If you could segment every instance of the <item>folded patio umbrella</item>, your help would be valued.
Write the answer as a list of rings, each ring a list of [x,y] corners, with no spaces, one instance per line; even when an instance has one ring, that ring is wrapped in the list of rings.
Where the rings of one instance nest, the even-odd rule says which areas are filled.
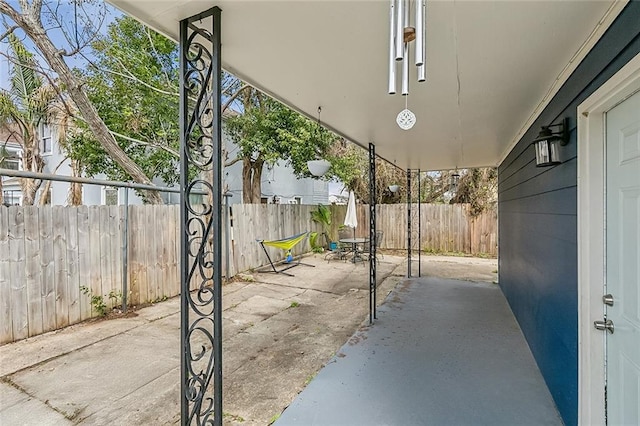
[[[345,226],[353,228],[355,238],[355,230],[358,224],[357,218],[355,198],[354,192],[350,190],[346,214],[344,222]]]

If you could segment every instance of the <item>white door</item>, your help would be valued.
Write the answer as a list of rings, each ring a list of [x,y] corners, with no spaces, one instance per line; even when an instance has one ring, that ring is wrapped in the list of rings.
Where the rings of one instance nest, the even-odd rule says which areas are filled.
[[[606,305],[606,319],[612,321],[613,333],[606,332],[606,413],[608,425],[640,425],[640,419],[640,230],[640,91],[606,113],[606,292],[612,296],[613,302]]]

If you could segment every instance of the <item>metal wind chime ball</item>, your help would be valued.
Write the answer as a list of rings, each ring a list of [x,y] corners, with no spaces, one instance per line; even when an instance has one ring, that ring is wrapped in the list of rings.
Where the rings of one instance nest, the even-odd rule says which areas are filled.
[[[409,130],[415,125],[416,121],[416,117],[414,113],[406,108],[400,112],[397,116],[396,121],[399,127],[404,130]]]
[[[401,62],[402,84],[402,94],[405,98],[405,108],[396,116],[396,122],[401,129],[408,130],[416,124],[416,115],[408,109],[407,100],[409,92],[409,43],[414,42],[415,47],[413,55],[417,69],[418,82],[426,82],[426,0],[413,0],[414,7],[413,14],[414,21],[412,26],[411,19],[410,0],[391,0],[389,19],[390,27],[389,50],[389,81],[388,94],[396,94],[396,64]]]

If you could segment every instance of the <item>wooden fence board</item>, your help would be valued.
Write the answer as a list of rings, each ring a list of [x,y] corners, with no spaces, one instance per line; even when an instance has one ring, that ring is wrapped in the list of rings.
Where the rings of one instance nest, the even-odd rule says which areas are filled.
[[[55,313],[55,271],[53,245],[53,234],[52,213],[51,206],[41,208],[37,208],[38,210],[40,233],[40,257],[42,272],[42,309],[43,329],[46,331],[55,329],[56,320]]]
[[[55,308],[55,323],[56,329],[69,325],[69,308],[72,302],[69,300],[68,283],[67,239],[68,227],[67,223],[68,219],[67,209],[62,206],[52,206],[52,222],[53,226],[52,233],[53,246],[54,272]]]
[[[161,224],[158,230],[161,235],[162,242],[159,246],[160,252],[160,264],[161,272],[160,277],[161,293],[161,297],[169,297],[167,296],[175,285],[175,276],[171,275],[173,260],[171,254],[173,252],[172,248],[173,238],[171,237],[173,222],[172,224],[171,216],[172,210],[167,208],[158,209],[157,223]]]
[[[43,275],[43,271],[41,259],[40,235],[41,237],[38,208],[33,206],[28,206],[23,209],[24,219],[24,249],[25,263],[21,265],[14,265],[22,270],[24,276],[26,287],[26,292],[28,299],[28,305],[27,310],[28,314],[29,336],[39,334],[45,331],[43,324],[43,311],[44,313],[43,298],[45,282],[47,277]]]
[[[8,212],[9,261],[11,270],[10,273],[11,280],[12,328],[14,340],[22,339],[29,336],[29,326],[28,305],[29,303],[27,283],[24,265],[26,257],[25,246],[25,213],[22,208],[15,206],[10,206]],[[42,319],[40,315],[39,325],[41,330]]]
[[[78,258],[79,308],[81,321],[91,317],[91,307],[90,300],[86,294],[79,289],[82,288],[92,289],[92,283],[91,244],[89,218],[89,208],[86,206],[78,206],[77,211]]]
[[[122,231],[120,225],[120,212],[118,206],[110,206],[109,211],[109,233],[111,240],[111,253],[109,263],[111,267],[111,289],[108,291],[113,291],[113,294],[118,297],[109,299],[109,307],[119,306],[121,301],[120,297],[123,289],[122,276]]]
[[[172,207],[172,224],[170,227],[170,231],[172,230],[173,239],[174,243],[172,252],[173,252],[172,270],[174,271],[172,274],[174,285],[172,288],[177,288],[177,294],[180,294],[181,290],[180,286],[181,284],[181,264],[182,260],[180,256],[181,250],[181,241],[180,220],[180,209],[178,205]]]
[[[102,296],[106,301],[106,296],[112,288],[112,281],[111,254],[111,249],[112,241],[110,233],[110,206],[99,209],[98,225],[99,227],[99,257],[100,285],[99,290],[93,296]]]
[[[88,287],[90,291],[85,296],[90,302],[92,296],[98,296],[102,295],[102,279],[103,279],[101,267],[101,251],[103,247],[102,242],[100,225],[101,219],[101,210],[99,206],[89,206],[89,218],[88,222],[89,230],[89,247],[90,279]],[[93,305],[91,308],[91,315],[96,315],[97,313]]]
[[[146,300],[148,294],[147,289],[147,276],[144,264],[145,253],[144,240],[144,218],[140,206],[130,206],[130,258],[129,269],[131,297],[131,303],[135,305],[143,303],[142,301]]]
[[[12,316],[11,289],[11,277],[10,273],[11,269],[9,259],[10,248],[9,245],[9,213],[8,208],[4,206],[0,206],[0,344],[13,341]]]
[[[153,301],[161,300],[165,295],[165,286],[163,282],[165,265],[166,260],[163,251],[163,247],[165,243],[162,230],[160,227],[156,227],[156,232],[154,232],[154,245],[153,250],[151,250],[153,258],[152,264],[154,268],[154,278],[155,298]],[[162,211],[165,206],[154,206],[153,211],[153,218],[149,218],[153,223],[158,224],[163,223],[163,218]]]
[[[67,254],[67,293],[69,306],[68,309],[68,321],[70,325],[81,321],[80,295],[79,287],[80,287],[79,261],[78,228],[78,207],[69,207],[64,210],[67,216],[66,220],[67,232],[66,248]]]

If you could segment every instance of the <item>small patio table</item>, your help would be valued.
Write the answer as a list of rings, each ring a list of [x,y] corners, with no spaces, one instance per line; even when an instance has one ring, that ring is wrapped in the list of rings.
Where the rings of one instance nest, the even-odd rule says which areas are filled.
[[[354,254],[352,258],[352,262],[355,263],[358,261],[364,261],[362,255],[364,252],[363,248],[359,248],[360,245],[364,246],[369,240],[368,238],[357,237],[359,238],[348,238],[340,239],[339,242],[346,244],[351,244]]]

